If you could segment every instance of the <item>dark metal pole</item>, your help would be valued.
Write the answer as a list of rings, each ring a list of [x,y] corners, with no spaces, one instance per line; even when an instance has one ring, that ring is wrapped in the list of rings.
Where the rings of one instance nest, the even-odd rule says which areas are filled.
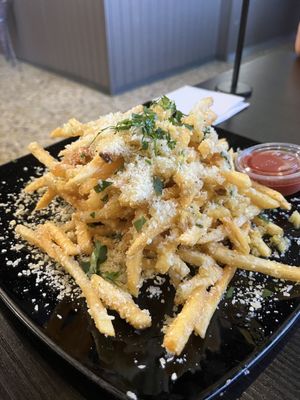
[[[243,0],[239,29],[237,45],[233,72],[231,88],[231,93],[236,93],[237,85],[239,74],[242,55],[244,43],[245,33],[246,29],[247,19],[249,4],[249,0]]]

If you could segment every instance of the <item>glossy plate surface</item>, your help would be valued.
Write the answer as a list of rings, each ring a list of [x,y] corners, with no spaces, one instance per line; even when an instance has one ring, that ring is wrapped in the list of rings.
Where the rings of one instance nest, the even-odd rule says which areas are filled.
[[[165,284],[161,286],[162,294],[160,298],[149,298],[146,289],[152,282],[145,284],[138,302],[141,307],[149,309],[152,315],[153,323],[152,327],[144,331],[136,331],[116,316],[114,324],[117,335],[113,338],[106,338],[95,329],[82,300],[71,301],[68,297],[58,301],[56,290],[42,282],[36,285],[36,275],[20,275],[30,261],[26,248],[12,250],[13,235],[9,225],[14,218],[12,214],[14,200],[9,193],[18,193],[30,176],[35,174],[34,167],[39,164],[29,155],[16,161],[0,167],[1,206],[0,213],[2,236],[2,245],[0,275],[0,295],[5,302],[24,323],[49,346],[97,384],[119,398],[125,398],[128,391],[136,394],[139,399],[201,399],[214,397],[248,370],[284,333],[298,318],[300,311],[300,285],[281,290],[282,284],[271,278],[256,274],[249,277],[248,273],[241,272],[236,275],[230,285],[233,293],[222,301],[210,324],[205,340],[192,335],[182,355],[171,360],[166,355],[161,345],[163,336],[161,330],[165,314],[171,314],[174,294]],[[291,247],[281,260],[289,264],[300,265],[299,247],[300,241],[300,231],[295,230],[282,212],[274,211],[269,216],[285,229],[291,239]],[[254,288],[258,285],[268,295],[260,308],[254,312],[249,304],[243,304],[243,297],[251,297],[250,279]],[[232,146],[242,148],[255,144],[251,141],[234,135],[225,135]],[[293,207],[299,209],[300,201],[299,194],[292,196]],[[51,147],[51,153],[56,154],[66,142]],[[20,258],[15,267],[11,265]]]

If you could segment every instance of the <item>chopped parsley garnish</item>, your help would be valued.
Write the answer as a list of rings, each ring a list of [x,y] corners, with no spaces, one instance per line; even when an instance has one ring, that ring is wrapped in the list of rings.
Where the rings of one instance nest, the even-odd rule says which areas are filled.
[[[80,260],[79,263],[81,267],[85,273],[88,273],[90,266],[90,262],[88,261]]]
[[[227,291],[226,294],[226,299],[231,299],[233,297],[234,287],[232,286],[230,286]]]
[[[184,123],[183,125],[188,129],[192,131],[194,128],[194,126],[193,125]]]
[[[147,150],[149,146],[149,142],[148,142],[144,140],[142,140],[142,150]]]
[[[109,199],[108,194],[106,195],[101,199],[103,203],[107,203],[108,199]]]
[[[120,275],[120,271],[114,271],[108,272],[106,271],[102,272],[100,268],[103,263],[107,260],[107,246],[101,244],[100,242],[96,241],[95,243],[95,247],[90,257],[90,261],[81,260],[80,265],[83,270],[89,277],[93,274],[97,274],[101,276],[105,279],[112,282],[112,283],[116,283],[116,281]]]
[[[187,116],[181,112],[182,111],[176,110],[173,114],[169,119],[169,120],[173,125],[180,126],[185,126],[187,129],[192,130],[194,129],[193,125],[188,124],[184,123],[181,122],[182,117]]]
[[[99,134],[105,129],[109,128],[113,129],[117,132],[130,129],[134,127],[141,129],[142,133],[142,150],[147,150],[151,141],[153,142],[154,151],[156,156],[158,154],[157,145],[157,139],[166,140],[167,144],[170,149],[175,149],[176,141],[172,139],[169,133],[160,128],[156,128],[155,124],[157,119],[156,113],[148,107],[143,107],[143,113],[139,114],[133,113],[130,118],[120,121],[114,126],[110,126],[101,130],[96,136],[93,140],[94,141]],[[161,105],[165,109],[170,109],[172,113],[177,113],[175,103],[170,100],[165,96],[164,96],[156,103]],[[179,118],[178,116],[175,118]]]
[[[93,274],[100,274],[100,265],[106,261],[107,259],[107,246],[103,245],[98,241],[95,242],[95,247],[90,257],[89,263],[88,261],[81,261],[80,264],[85,273],[90,277]]]
[[[153,184],[154,190],[157,196],[158,195],[162,195],[162,193],[164,186],[164,182],[158,177],[153,177]]]
[[[120,275],[120,271],[113,271],[109,272],[104,272],[101,274],[103,278],[107,280],[113,282],[111,283],[116,283],[116,281],[119,277]]]
[[[181,118],[185,115],[180,111],[178,110],[177,109],[169,119],[170,122],[174,125],[180,125],[178,126],[182,125]]]
[[[113,184],[113,182],[102,180],[101,183],[97,184],[94,188],[95,192],[98,193],[102,192],[103,191],[108,187]]]
[[[94,211],[90,213],[90,216],[93,218],[95,218],[96,213],[94,212],[96,211]]]
[[[138,231],[136,232],[140,232],[143,226],[146,222],[146,220],[143,215],[141,218],[135,221],[134,221],[133,225],[134,223],[135,229]]]
[[[271,296],[273,293],[271,290],[265,288],[264,290],[263,288],[262,297],[262,298],[266,298]]]
[[[152,160],[146,159],[145,158],[145,162],[150,165],[152,164],[151,161]]]
[[[200,228],[203,228],[203,225],[199,223],[196,223],[196,226]]]
[[[175,102],[167,97],[168,96],[163,95],[161,98],[154,102],[154,104],[158,104],[159,105],[165,110],[170,110],[172,114],[176,112],[177,111],[176,108]]]
[[[170,133],[160,128],[158,128],[149,136],[153,139],[154,147],[154,151],[156,156],[158,154],[157,147],[157,140],[166,140],[167,142],[167,144],[170,149],[174,149],[176,145],[176,141],[171,138]]]

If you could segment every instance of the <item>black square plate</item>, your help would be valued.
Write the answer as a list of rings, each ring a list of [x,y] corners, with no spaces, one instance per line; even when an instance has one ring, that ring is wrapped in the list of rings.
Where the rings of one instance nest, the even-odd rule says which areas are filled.
[[[162,321],[165,315],[171,313],[174,292],[169,290],[166,283],[160,287],[162,293],[160,298],[149,298],[146,294],[147,286],[155,284],[151,282],[144,285],[139,301],[140,306],[150,309],[153,319],[153,326],[143,332],[136,331],[116,316],[114,324],[117,333],[115,338],[106,338],[95,329],[82,300],[57,299],[57,291],[43,281],[36,285],[36,276],[23,274],[30,261],[30,253],[26,247],[20,249],[13,246],[15,240],[12,232],[14,201],[10,193],[19,193],[30,176],[34,175],[38,162],[31,156],[26,156],[0,167],[1,206],[0,213],[2,244],[0,276],[0,294],[3,300],[22,322],[44,342],[67,361],[100,386],[118,398],[134,397],[134,393],[140,399],[210,399],[219,394],[251,368],[283,335],[300,315],[300,285],[284,289],[285,283],[257,274],[238,272],[231,283],[232,297],[223,299],[210,324],[205,340],[192,335],[181,357],[168,358],[161,345],[163,335],[161,331]],[[291,240],[291,247],[280,260],[289,264],[300,265],[299,247],[300,233],[287,220],[285,213],[276,210],[270,213],[270,218],[283,227]],[[243,298],[251,296],[250,280],[254,288],[258,287],[268,294],[261,307],[254,312],[251,304],[243,304]],[[220,136],[226,136],[231,146],[243,148],[252,145],[253,141],[221,131]],[[67,141],[49,147],[52,154],[56,155]],[[299,194],[291,197],[293,208],[299,208],[300,201]]]

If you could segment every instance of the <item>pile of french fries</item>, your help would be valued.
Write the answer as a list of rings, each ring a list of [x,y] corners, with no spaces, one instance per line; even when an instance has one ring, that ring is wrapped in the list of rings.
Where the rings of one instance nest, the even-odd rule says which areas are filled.
[[[72,120],[51,133],[54,138],[79,138],[63,148],[57,160],[36,143],[29,144],[29,150],[46,168],[44,175],[30,182],[24,190],[29,194],[35,192],[42,193],[34,212],[48,206],[54,198],[59,197],[72,208],[68,222],[60,223],[50,220],[32,229],[24,225],[17,225],[16,233],[32,245],[41,249],[70,274],[81,289],[90,315],[99,331],[105,335],[114,336],[113,318],[108,314],[107,309],[114,310],[133,327],[143,330],[151,325],[151,310],[141,310],[135,302],[145,279],[165,274],[176,291],[174,302],[180,310],[165,329],[163,345],[168,352],[179,355],[193,332],[204,338],[211,319],[230,281],[238,268],[249,270],[292,281],[300,281],[300,268],[260,258],[271,256],[271,250],[264,240],[264,236],[275,237],[278,244],[284,239],[282,229],[262,216],[262,210],[277,208],[290,209],[290,205],[281,194],[250,180],[248,176],[235,170],[234,161],[235,154],[224,139],[219,139],[211,125],[217,116],[211,111],[212,100],[207,98],[198,103],[187,116],[182,114],[168,98],[164,96],[147,107],[138,106],[128,112],[111,114],[85,124]]]

